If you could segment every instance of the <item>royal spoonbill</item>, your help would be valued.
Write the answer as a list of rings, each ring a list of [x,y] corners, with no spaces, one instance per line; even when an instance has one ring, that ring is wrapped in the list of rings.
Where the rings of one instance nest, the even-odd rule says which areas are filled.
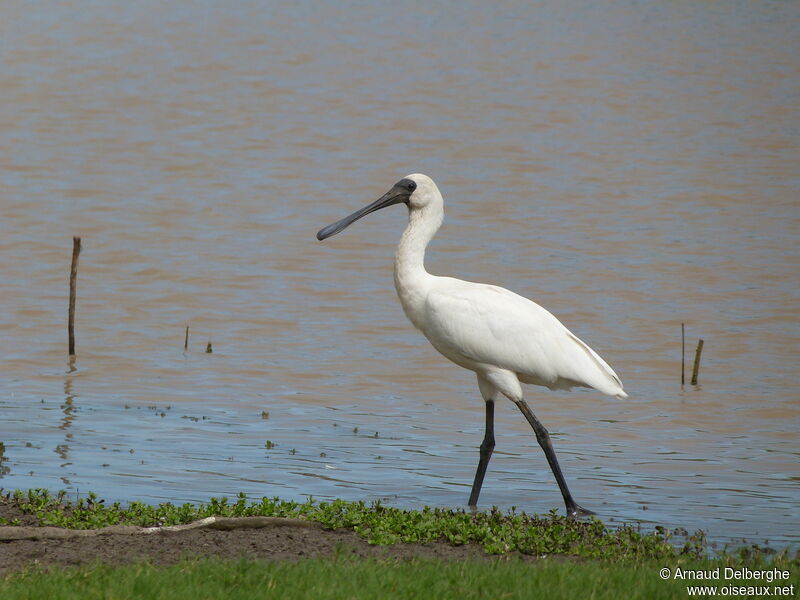
[[[494,402],[504,396],[515,403],[532,427],[561,491],[568,515],[579,516],[594,514],[578,505],[572,497],[558,463],[548,432],[531,410],[523,397],[521,383],[540,385],[552,389],[567,389],[577,386],[593,388],[605,394],[622,398],[628,397],[619,378],[608,364],[586,344],[573,334],[552,314],[537,304],[501,287],[431,275],[424,267],[425,249],[443,222],[443,198],[434,181],[424,174],[411,174],[399,181],[378,200],[319,231],[316,239],[323,240],[338,233],[363,216],[383,208],[402,203],[408,207],[409,219],[397,249],[394,264],[394,283],[404,312],[413,325],[423,333],[437,351],[456,364],[476,373],[479,390],[485,403],[485,435],[480,447],[479,461],[469,500],[469,506],[476,507],[487,467],[494,447]]]

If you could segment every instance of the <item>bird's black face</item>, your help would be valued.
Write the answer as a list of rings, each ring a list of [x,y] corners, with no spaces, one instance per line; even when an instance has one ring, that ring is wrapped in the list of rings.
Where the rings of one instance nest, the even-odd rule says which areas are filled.
[[[417,187],[416,182],[408,178],[404,178],[396,183],[389,191],[376,201],[344,218],[321,229],[317,234],[317,239],[321,241],[340,232],[357,220],[368,214],[389,206],[401,203],[408,203],[411,196]]]

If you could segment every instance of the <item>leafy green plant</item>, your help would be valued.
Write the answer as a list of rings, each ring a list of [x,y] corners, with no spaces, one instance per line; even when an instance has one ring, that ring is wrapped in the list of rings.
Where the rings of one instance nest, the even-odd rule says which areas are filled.
[[[64,491],[54,495],[43,489],[9,492],[3,498],[25,514],[34,515],[39,524],[78,529],[93,529],[112,525],[165,526],[189,523],[210,516],[240,517],[263,516],[305,519],[317,522],[329,529],[352,529],[371,544],[425,543],[443,540],[455,545],[478,544],[489,554],[519,553],[538,556],[561,555],[585,558],[633,561],[656,560],[696,560],[708,558],[713,554],[702,532],[691,535],[684,531],[673,532],[661,527],[651,532],[642,532],[638,526],[624,525],[612,528],[595,518],[583,521],[558,515],[554,510],[543,516],[495,509],[473,513],[458,509],[426,508],[419,510],[408,510],[387,506],[379,501],[370,504],[340,500],[318,502],[311,498],[302,503],[266,497],[251,503],[241,492],[234,501],[224,497],[211,499],[209,503],[200,505],[162,503],[156,506],[133,502],[125,508],[119,502],[108,505],[93,493],[70,503]],[[790,557],[788,551],[772,556],[768,550],[753,546],[747,548],[718,552],[716,557],[730,564],[748,564],[769,560],[797,564],[798,556]]]

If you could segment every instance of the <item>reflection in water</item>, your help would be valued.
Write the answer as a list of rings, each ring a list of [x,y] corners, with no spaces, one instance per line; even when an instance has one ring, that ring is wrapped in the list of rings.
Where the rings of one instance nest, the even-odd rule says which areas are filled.
[[[404,320],[390,278],[393,245],[406,221],[402,206],[388,209],[322,249],[313,238],[319,227],[382,194],[384,183],[416,171],[432,175],[448,200],[446,222],[428,254],[430,272],[501,285],[544,305],[615,367],[632,398],[624,402],[581,391],[563,395],[526,389],[531,408],[550,429],[573,494],[603,517],[707,529],[712,537],[797,542],[800,487],[795,351],[800,345],[797,238],[797,73],[799,5],[795,3],[536,3],[510,1],[501,5],[473,2],[447,5],[321,5],[311,11],[299,4],[171,5],[157,12],[137,2],[80,12],[67,5],[0,5],[0,35],[4,42],[0,103],[0,255],[2,259],[0,395],[3,488],[88,489],[112,500],[201,501],[222,494],[380,498],[399,505],[461,506],[467,498],[482,436],[483,406],[470,375],[449,367]],[[498,441],[482,492],[484,503],[541,512],[560,505],[559,495],[527,425],[510,404],[496,407]],[[63,374],[63,328],[72,235],[83,236],[78,329],[82,364]],[[705,339],[700,387],[679,387],[680,322],[690,340]],[[214,340],[214,353],[183,349],[187,322],[194,340]]]
[[[8,461],[8,457],[5,456],[5,444],[2,442],[0,442],[0,477],[7,474],[11,472],[11,468],[5,464]]]
[[[76,397],[72,390],[73,384],[73,375],[76,371],[76,359],[75,355],[69,355],[69,369],[64,379],[64,401],[61,407],[64,416],[58,429],[64,430],[64,441],[55,447],[55,452],[62,461],[60,467],[63,469],[72,465],[69,461],[70,444],[73,436],[72,432],[68,431],[76,417],[74,401]],[[63,484],[68,486],[71,482],[68,476],[61,474],[60,479]]]
[[[73,384],[72,374],[76,371],[75,363],[76,359],[74,355],[69,356],[69,370],[64,380],[63,390],[64,402],[61,407],[64,417],[58,428],[65,430],[69,428],[75,418],[75,411],[74,400],[75,396],[72,390]]]

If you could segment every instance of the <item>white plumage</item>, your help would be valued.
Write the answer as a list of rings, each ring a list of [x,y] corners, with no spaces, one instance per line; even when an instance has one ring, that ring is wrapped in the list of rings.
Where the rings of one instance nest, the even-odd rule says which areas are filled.
[[[322,240],[335,234],[366,214],[393,204],[404,203],[409,207],[409,222],[398,245],[394,267],[395,286],[405,314],[439,352],[453,362],[476,373],[481,394],[486,403],[486,432],[469,504],[476,506],[486,468],[494,446],[493,413],[495,400],[503,396],[516,403],[533,428],[559,485],[570,515],[592,514],[574,502],[561,472],[547,432],[524,401],[520,383],[534,384],[553,389],[567,389],[577,386],[593,388],[603,393],[621,398],[627,397],[619,378],[610,366],[586,344],[574,335],[549,312],[534,302],[500,287],[429,274],[424,267],[425,249],[441,225],[443,218],[443,199],[433,180],[423,174],[410,174],[377,201],[320,231],[316,236]]]
[[[438,278],[426,296],[424,324],[420,328],[436,349],[452,361],[478,373],[508,371],[524,383],[534,384],[554,389],[568,389],[575,386],[592,387],[608,395],[625,396],[620,380],[604,360],[560,323],[553,315],[537,304],[503,288],[445,278]]]

